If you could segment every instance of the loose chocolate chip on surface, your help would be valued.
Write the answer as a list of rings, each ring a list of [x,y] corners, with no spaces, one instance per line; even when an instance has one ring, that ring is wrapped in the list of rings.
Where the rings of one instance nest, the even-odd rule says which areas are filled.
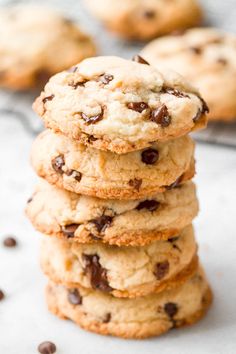
[[[82,174],[78,171],[70,169],[71,170],[68,170],[64,173],[68,176],[72,176],[76,181],[80,182],[81,178],[82,178]]]
[[[172,302],[168,302],[170,303],[166,303],[164,306],[164,310],[170,318],[173,318],[176,314],[178,312],[178,308],[176,304]]]
[[[0,292],[0,301],[2,301],[5,297],[5,295],[3,291],[1,289]]]
[[[60,154],[62,155],[59,155],[53,159],[51,163],[53,168],[57,173],[61,174],[65,173],[64,172],[62,168],[65,164],[64,155]]]
[[[113,290],[112,289],[109,285],[107,277],[107,270],[102,267],[99,261],[100,257],[96,254],[90,255],[83,254],[83,259],[85,263],[85,272],[89,275],[92,288],[100,290],[105,292],[109,292]]]
[[[112,222],[112,218],[111,216],[103,215],[96,219],[90,220],[91,223],[95,225],[96,228],[99,233],[103,232],[107,229],[106,228],[110,226]]]
[[[68,225],[62,226],[62,231],[65,236],[69,238],[73,238],[74,236],[75,231],[76,231],[79,226],[79,224],[72,224]]]
[[[110,74],[105,74],[101,76],[100,77],[100,81],[105,85],[110,84],[108,83],[114,79],[114,76]]]
[[[129,186],[133,187],[135,190],[139,191],[142,183],[142,179],[138,179],[134,178],[136,179],[132,179],[128,182]]]
[[[68,301],[73,305],[81,305],[82,303],[82,297],[79,292],[78,289],[72,289],[74,290],[69,290],[68,293]]]
[[[82,113],[81,114],[82,119],[84,120],[86,124],[91,125],[89,124],[94,124],[103,119],[103,115],[104,111],[105,110],[101,109],[101,113],[98,114],[94,116],[87,116],[86,114]]]
[[[142,202],[138,204],[139,205],[135,208],[138,210],[146,209],[150,211],[154,211],[157,210],[160,204],[158,201],[154,200],[146,200]]]
[[[168,87],[163,87],[162,91],[160,92],[165,93],[167,93],[175,96],[179,98],[190,98],[189,95],[186,94],[182,92],[177,89]]]
[[[146,109],[148,108],[148,105],[144,102],[131,102],[127,104],[127,107],[130,109],[138,112],[141,113]]]
[[[111,319],[111,313],[108,313],[104,316],[103,323],[109,323]]]
[[[150,65],[146,60],[139,55],[135,55],[132,59],[132,61],[134,61],[138,63],[143,64]]]
[[[44,104],[48,101],[51,101],[55,96],[53,93],[52,95],[44,97],[42,100],[42,101]]]
[[[39,353],[44,354],[54,354],[56,351],[56,345],[53,343],[49,341],[44,341],[46,342],[42,342],[38,347],[38,349]]]
[[[171,122],[171,118],[170,116],[167,108],[166,105],[162,104],[161,106],[157,108],[152,111],[150,116],[150,120],[156,123],[161,125],[161,127],[167,127],[169,126]]]
[[[167,261],[163,261],[165,262],[158,262],[155,267],[154,272],[154,274],[158,281],[159,280],[160,280],[165,277],[166,273],[167,274],[169,270],[169,262]]]
[[[195,54],[200,55],[202,52],[202,48],[198,47],[190,47],[189,49]]]
[[[150,148],[145,150],[143,150],[141,156],[143,164],[144,163],[150,165],[154,164],[158,161],[159,157],[159,153],[158,150]]]
[[[17,244],[17,242],[15,238],[11,237],[8,237],[4,239],[3,244],[5,247],[10,247],[8,248],[15,247]]]

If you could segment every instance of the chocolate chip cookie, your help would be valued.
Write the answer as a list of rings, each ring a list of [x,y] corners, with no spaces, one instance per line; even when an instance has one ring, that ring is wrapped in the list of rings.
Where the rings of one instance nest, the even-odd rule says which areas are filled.
[[[184,135],[193,130],[204,126],[206,122],[205,113],[209,110],[197,91],[188,85],[183,78],[172,72],[164,70],[160,71],[142,61],[141,57],[136,57],[134,61],[108,56],[87,59],[68,71],[64,71],[52,77],[41,94],[34,103],[34,109],[42,118],[47,127],[64,134],[73,139],[98,149],[109,150],[116,153],[125,153],[151,146],[153,142],[166,140]]]

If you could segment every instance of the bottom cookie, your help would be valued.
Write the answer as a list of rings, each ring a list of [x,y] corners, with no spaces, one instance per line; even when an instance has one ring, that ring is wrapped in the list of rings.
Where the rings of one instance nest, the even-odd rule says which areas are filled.
[[[132,299],[124,299],[116,298],[111,295],[102,293],[95,290],[90,290],[79,287],[72,289],[68,289],[63,286],[50,282],[46,290],[46,296],[49,310],[56,315],[62,318],[72,320],[84,329],[104,335],[111,335],[126,338],[143,338],[160,335],[173,328],[177,328],[186,325],[190,325],[194,323],[204,316],[212,301],[212,293],[202,270],[199,270],[192,278],[178,288],[160,293]]]

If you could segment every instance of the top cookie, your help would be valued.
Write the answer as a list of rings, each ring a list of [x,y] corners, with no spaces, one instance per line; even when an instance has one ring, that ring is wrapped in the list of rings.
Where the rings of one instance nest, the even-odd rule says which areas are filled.
[[[71,138],[98,149],[107,150],[117,153],[125,153],[150,146],[152,142],[168,140],[185,134],[197,128],[204,126],[206,119],[204,114],[207,110],[207,106],[197,91],[185,82],[183,78],[175,73],[164,70],[160,72],[143,61],[140,57],[136,58],[139,62],[109,56],[105,57],[88,58],[70,70],[59,73],[50,79],[44,90],[34,103],[34,109],[43,119],[46,126],[56,131],[60,131]]]
[[[80,61],[85,58],[95,54],[95,47],[91,39],[80,30],[78,26],[74,24],[54,11],[45,7],[34,5],[21,5],[19,6],[8,7],[0,9],[0,86],[12,89],[28,89],[35,86],[40,86],[44,85],[50,76]]]
[[[198,29],[189,30],[181,34],[168,36],[155,40],[145,47],[141,53],[147,60],[158,68],[160,64],[174,69],[183,75],[193,83],[200,91],[209,106],[210,110],[209,119],[216,120],[232,120],[236,118],[236,102],[235,98],[236,94],[236,36],[224,33],[216,29],[208,28],[196,28]]]
[[[191,27],[199,24],[202,16],[202,12],[198,3],[197,0],[177,0],[173,1],[159,0],[127,0],[123,1],[117,0],[86,0],[85,2],[92,14],[102,21],[108,28],[127,38],[145,40],[159,36],[170,32],[174,30]]]

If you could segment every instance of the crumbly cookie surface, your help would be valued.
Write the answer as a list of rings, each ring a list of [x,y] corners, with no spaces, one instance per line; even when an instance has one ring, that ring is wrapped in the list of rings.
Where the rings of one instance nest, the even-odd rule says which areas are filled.
[[[208,117],[212,120],[224,120],[228,121],[236,119],[236,104],[235,100],[236,90],[236,66],[235,62],[236,54],[236,35],[225,33],[213,28],[197,28],[182,33],[176,36],[168,36],[155,40],[149,44],[142,50],[141,55],[158,68],[161,65],[174,69],[185,77],[200,90],[201,94],[208,104],[210,111]]]
[[[198,1],[194,0],[177,0],[173,1],[159,0],[127,0],[123,1],[117,0],[86,0],[85,3],[92,14],[103,22],[105,26],[114,31],[127,38],[145,40],[165,34],[175,30],[191,27],[199,24],[202,16],[202,12]]]
[[[135,199],[152,195],[170,188],[177,183],[192,177],[194,168],[193,164],[194,144],[192,139],[187,136],[161,143],[156,143],[152,144],[151,148],[120,155],[111,153],[85,146],[64,136],[64,135],[47,130],[40,134],[33,144],[32,155],[32,163],[35,170],[39,176],[44,178],[50,183],[71,191],[77,193],[105,198],[116,199]]]
[[[49,310],[60,317],[72,320],[83,328],[87,330],[105,335],[112,335],[127,338],[143,338],[160,335],[171,329],[194,323],[204,315],[212,302],[212,293],[206,280],[204,274],[200,271],[184,284],[177,288],[159,293],[133,299],[122,299],[116,298],[109,294],[105,294],[94,290],[90,290],[82,288],[67,289],[63,286],[52,283],[48,285],[46,294]]]
[[[141,245],[145,245],[155,240],[161,240],[178,235],[183,228],[190,224],[198,212],[198,203],[196,195],[195,186],[193,182],[187,182],[177,186],[165,192],[156,194],[151,197],[137,200],[110,200],[102,199],[80,195],[61,189],[49,184],[41,179],[26,207],[26,212],[34,227],[39,231],[46,234],[83,243],[91,243],[102,242],[108,244],[121,246],[128,245],[136,246]]]
[[[41,265],[44,272],[54,281],[70,287],[82,286],[86,288],[92,288],[103,292],[107,292],[117,297],[132,297],[143,296],[155,292],[159,292],[177,286],[196,271],[197,265],[197,259],[196,257],[197,247],[192,226],[188,226],[175,238],[164,241],[157,241],[142,247],[121,247],[104,245],[100,243],[94,244],[81,244],[66,240],[60,240],[54,237],[50,237],[45,236],[42,241],[41,250]]]
[[[95,46],[90,37],[81,31],[79,27],[50,8],[34,5],[20,5],[0,9],[0,86],[15,89],[28,89],[35,86],[43,86],[49,78],[52,75],[59,71],[63,70],[88,57],[95,55]]]
[[[61,72],[50,79],[44,90],[34,103],[34,109],[42,118],[47,127],[63,133],[71,138],[93,147],[118,153],[125,153],[150,146],[152,142],[168,140],[180,136],[205,125],[207,107],[197,91],[187,84],[184,79],[175,73],[164,70],[160,71],[149,65],[129,60],[109,56],[86,59],[69,71]]]

